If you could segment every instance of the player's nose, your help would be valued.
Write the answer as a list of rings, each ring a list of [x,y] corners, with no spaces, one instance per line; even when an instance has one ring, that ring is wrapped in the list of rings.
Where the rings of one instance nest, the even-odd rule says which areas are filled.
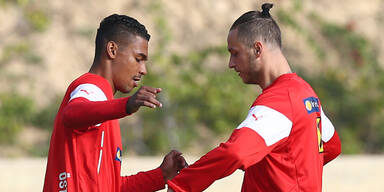
[[[230,68],[234,68],[236,66],[235,61],[234,63],[232,58],[230,58],[228,66]]]
[[[145,75],[147,74],[146,64],[144,63],[143,63],[140,68],[140,72],[139,70],[140,74]]]

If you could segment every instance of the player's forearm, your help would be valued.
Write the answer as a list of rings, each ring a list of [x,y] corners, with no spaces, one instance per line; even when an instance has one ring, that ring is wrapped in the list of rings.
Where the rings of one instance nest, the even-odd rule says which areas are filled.
[[[189,192],[202,191],[211,185],[214,181],[222,178],[231,174],[238,168],[241,166],[235,154],[231,152],[227,151],[221,146],[211,151],[204,156],[188,168],[182,170],[179,175],[170,181],[168,181],[168,186],[176,192]]]
[[[160,168],[158,168],[153,170],[145,172],[139,172],[138,174],[129,176],[125,176],[121,177],[121,192],[138,192],[136,191],[145,192],[150,192],[160,190],[165,188],[165,183],[164,178],[162,172]]]
[[[128,98],[123,98],[104,101],[89,101],[83,98],[77,98],[69,103],[63,110],[63,122],[66,127],[70,128],[79,129],[86,128],[90,126],[93,126],[106,121],[121,118],[127,115],[125,108]]]
[[[168,186],[176,192],[182,192],[186,191],[190,192],[197,191],[203,191],[215,181],[231,174],[238,169],[245,169],[262,159],[268,151],[263,140],[251,129],[244,129],[240,130],[236,130],[231,136],[229,140],[225,143],[223,143],[218,147],[214,149],[202,157],[197,162],[182,170],[175,178],[168,182]]]

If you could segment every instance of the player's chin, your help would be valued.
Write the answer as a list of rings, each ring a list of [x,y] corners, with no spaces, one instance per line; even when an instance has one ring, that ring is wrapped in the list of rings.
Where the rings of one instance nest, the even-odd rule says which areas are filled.
[[[239,72],[239,77],[242,79],[243,83],[247,84],[247,78],[245,77],[240,73]]]
[[[119,89],[120,92],[125,93],[130,93],[134,87],[135,86],[127,85],[129,86],[125,86],[124,88]]]
[[[257,84],[257,83],[251,80],[244,80],[242,81],[246,84]]]
[[[249,80],[247,78],[241,77],[241,78],[243,82],[243,83],[248,84],[249,84]]]
[[[258,84],[253,81],[248,79],[243,79],[245,78],[242,79],[244,84]]]

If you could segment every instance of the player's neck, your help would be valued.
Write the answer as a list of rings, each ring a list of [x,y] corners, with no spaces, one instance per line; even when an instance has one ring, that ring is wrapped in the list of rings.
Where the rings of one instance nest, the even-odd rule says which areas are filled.
[[[89,73],[95,74],[100,76],[106,79],[109,83],[112,89],[112,92],[115,93],[116,91],[113,82],[113,75],[110,61],[101,59],[97,60],[95,59],[89,71]]]
[[[259,84],[262,89],[266,88],[270,85],[280,76],[284,74],[291,73],[292,73],[291,69],[285,57],[282,53],[280,49],[279,50],[275,50],[270,53],[266,55],[265,59],[264,59],[266,63],[263,76],[264,77],[261,83]]]

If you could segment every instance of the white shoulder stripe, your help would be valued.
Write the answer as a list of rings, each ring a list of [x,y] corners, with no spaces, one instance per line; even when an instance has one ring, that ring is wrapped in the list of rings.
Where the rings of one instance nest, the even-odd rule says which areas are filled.
[[[283,114],[271,108],[264,106],[258,105],[251,108],[246,119],[236,128],[239,129],[245,127],[250,128],[258,133],[265,141],[267,146],[272,145],[284,138],[289,136],[292,128],[292,122]]]
[[[81,97],[88,99],[90,101],[103,101],[107,100],[107,98],[104,93],[100,88],[93,84],[81,84],[74,90],[71,92],[69,101],[71,101],[73,99]]]
[[[321,117],[322,135],[322,139],[324,142],[328,142],[333,136],[335,131],[335,129],[333,125],[329,119],[328,118],[323,111],[322,107],[321,109]]]

